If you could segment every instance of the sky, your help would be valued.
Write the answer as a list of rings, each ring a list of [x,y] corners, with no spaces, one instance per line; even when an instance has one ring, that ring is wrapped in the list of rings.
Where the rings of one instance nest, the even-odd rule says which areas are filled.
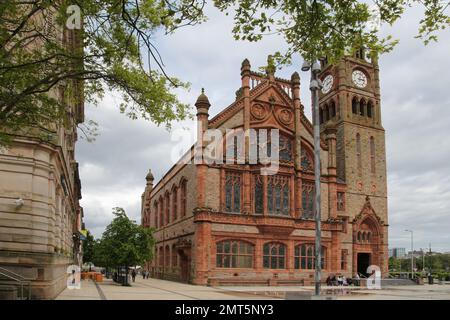
[[[428,248],[430,244],[433,251],[450,251],[450,139],[448,139],[450,114],[450,30],[441,32],[439,42],[424,46],[421,41],[415,38],[421,14],[419,10],[411,10],[392,28],[383,27],[382,33],[389,33],[401,41],[394,51],[381,57],[380,64],[382,119],[386,134],[388,186],[389,247],[410,248],[410,234],[405,229],[414,230],[414,249]],[[85,226],[98,238],[112,219],[112,208],[118,206],[123,207],[129,216],[139,223],[141,195],[145,187],[145,176],[151,167],[156,183],[172,165],[175,151],[190,146],[195,137],[188,138],[189,128],[195,128],[195,122],[189,121],[173,124],[172,132],[143,120],[131,120],[119,112],[120,94],[108,93],[97,107],[86,105],[86,117],[99,123],[99,135],[95,142],[79,141],[77,145],[77,158],[80,166]],[[191,83],[191,90],[178,92],[180,101],[193,105],[203,87],[211,103],[210,119],[235,100],[235,91],[240,87],[240,64],[246,57],[250,60],[253,71],[266,64],[267,56],[286,47],[282,37],[273,35],[258,43],[236,42],[231,33],[233,24],[232,17],[226,16],[214,8],[208,7],[206,13],[210,20],[200,25],[181,29],[171,36],[157,35],[154,40],[165,62],[165,70],[171,75]],[[300,72],[301,58],[297,56],[292,65],[276,72],[277,76],[289,79],[293,71],[299,71],[302,80],[301,95],[307,116],[311,118],[308,74]]]

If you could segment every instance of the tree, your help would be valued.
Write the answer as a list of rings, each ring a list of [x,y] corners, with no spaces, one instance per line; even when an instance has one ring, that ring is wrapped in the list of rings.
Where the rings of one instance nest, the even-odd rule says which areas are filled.
[[[431,41],[437,41],[436,32],[449,26],[450,20],[448,13],[450,2],[435,0],[374,0],[372,8],[369,1],[347,0],[336,1],[332,0],[287,0],[283,1],[269,0],[214,0],[216,7],[227,14],[234,9],[234,23],[233,34],[237,40],[260,41],[264,36],[279,34],[283,36],[289,47],[287,52],[274,54],[279,64],[290,63],[293,53],[298,53],[304,58],[310,61],[325,57],[332,61],[337,59],[350,51],[364,47],[376,54],[387,52],[393,49],[397,41],[390,36],[383,38],[379,37],[378,30],[378,24],[386,23],[392,26],[403,14],[406,8],[412,6],[422,6],[425,17],[419,22],[419,28],[417,37],[423,39],[426,45]]]
[[[171,121],[185,119],[189,114],[189,105],[181,103],[173,92],[174,88],[189,88],[188,84],[166,74],[163,61],[158,51],[153,37],[156,32],[170,33],[183,26],[196,24],[204,19],[202,11],[204,0],[177,0],[173,1],[143,0],[38,0],[25,1],[5,0],[0,2],[0,134],[0,144],[6,141],[10,133],[27,128],[45,127],[68,123],[72,110],[67,106],[85,100],[96,104],[107,89],[121,93],[123,98],[119,111],[134,119],[140,117],[158,124],[170,125]]]
[[[128,275],[128,268],[131,266],[141,265],[152,259],[152,254],[154,243],[154,239],[152,235],[152,230],[141,226],[130,220],[122,208],[117,207],[112,210],[115,217],[111,223],[107,227],[100,240],[96,245],[96,250],[97,261],[101,266],[108,267],[125,267]]]
[[[95,240],[92,234],[88,231],[87,230],[86,239],[87,240],[83,240],[82,244],[83,256],[83,262],[85,263],[89,262],[93,263],[94,261],[94,252]]]

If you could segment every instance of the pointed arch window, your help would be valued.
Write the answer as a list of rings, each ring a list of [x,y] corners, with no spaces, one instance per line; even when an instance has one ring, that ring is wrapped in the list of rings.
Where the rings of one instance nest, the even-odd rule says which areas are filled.
[[[371,137],[370,140],[370,153],[371,169],[371,173],[374,174],[375,174],[376,170],[375,155],[375,144],[374,137]]]
[[[304,146],[302,146],[301,149],[301,166],[303,171],[315,172],[314,171],[313,163],[313,158],[311,154],[310,153],[306,151]]]
[[[225,183],[225,212],[239,213],[241,210],[241,174],[232,172],[226,172]]]
[[[171,207],[170,200],[170,195],[168,191],[165,194],[165,223],[166,225],[170,223],[171,222],[170,215],[170,205]]]
[[[187,185],[187,181],[184,179],[183,179],[180,184],[180,217],[184,217],[186,214],[186,199]]]
[[[370,118],[374,117],[373,116],[373,105],[372,101],[369,101],[367,105],[367,116]]]
[[[324,122],[327,122],[330,118],[329,109],[328,104],[325,104],[324,109]]]
[[[178,216],[178,189],[175,185],[172,190],[172,209],[173,219],[174,221],[177,220]]]
[[[164,248],[161,246],[160,245],[159,252],[159,260],[158,258],[159,265],[160,267],[164,266]]]
[[[332,101],[330,105],[330,118],[335,118],[336,116],[336,105],[334,101]]]
[[[162,197],[160,197],[159,200],[159,206],[158,204],[159,210],[159,217],[160,227],[163,227],[165,223],[164,218],[164,202]]]
[[[352,101],[352,113],[356,115],[358,114],[359,104],[359,102],[357,98],[355,96]]]
[[[365,116],[366,112],[366,105],[367,105],[365,100],[363,98],[360,102],[360,108],[359,113],[360,111],[360,116]]]
[[[302,217],[306,219],[312,219],[314,216],[314,206],[315,188],[314,183],[310,181],[303,181],[302,184]]]
[[[289,215],[290,206],[289,199],[289,177],[285,176],[276,175],[274,176],[269,176],[267,186],[267,193],[268,213],[274,215]]]
[[[266,243],[263,247],[263,267],[267,269],[284,269],[286,264],[286,245],[279,243]]]
[[[261,175],[255,175],[257,174],[253,175],[254,183],[254,208],[255,214],[263,214],[263,195],[264,197],[263,190],[263,183]]]
[[[324,123],[323,114],[323,108],[320,108],[319,111],[320,124],[323,124]]]
[[[169,245],[166,245],[165,250],[165,255],[164,266],[166,267],[170,267],[170,257],[171,259],[170,253],[170,249]]]
[[[291,140],[290,138],[283,135],[280,135],[279,146],[279,154],[280,160],[287,161],[291,161],[292,159],[292,145]]]
[[[159,224],[158,226],[158,204],[155,200],[154,205],[154,212],[153,210],[154,216],[154,227],[157,228],[158,228]]]

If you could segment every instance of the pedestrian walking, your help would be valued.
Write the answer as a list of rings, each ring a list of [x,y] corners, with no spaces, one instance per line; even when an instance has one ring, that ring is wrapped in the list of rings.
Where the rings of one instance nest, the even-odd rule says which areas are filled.
[[[133,269],[131,274],[132,278],[132,281],[135,282],[136,274],[136,273],[135,269]]]

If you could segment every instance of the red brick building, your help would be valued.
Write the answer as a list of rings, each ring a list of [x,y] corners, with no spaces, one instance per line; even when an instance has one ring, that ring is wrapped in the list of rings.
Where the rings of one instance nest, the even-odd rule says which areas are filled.
[[[191,148],[180,161],[169,170],[157,184],[153,185],[153,175],[149,172],[145,191],[142,196],[142,224],[155,229],[156,242],[154,259],[146,265],[154,277],[205,285],[210,284],[242,284],[246,283],[272,285],[310,283],[314,276],[314,237],[315,231],[313,214],[314,182],[313,132],[311,123],[306,117],[300,99],[300,76],[295,72],[289,81],[275,77],[274,72],[263,74],[251,71],[249,60],[243,60],[241,71],[242,86],[236,93],[236,101],[210,120],[208,112],[211,103],[202,92],[196,103],[199,133],[209,129],[219,129],[225,135],[227,129],[279,129],[279,171],[274,175],[261,175],[261,164],[249,164],[248,151],[245,151],[245,163],[208,164],[204,161],[193,163],[195,147]],[[330,272],[352,276],[357,272],[365,272],[369,265],[379,265],[383,275],[388,271],[386,158],[384,130],[381,124],[380,105],[379,70],[377,61],[368,61],[363,51],[354,56],[345,58],[335,65],[323,64],[320,76],[324,84],[320,97],[321,140],[322,244],[322,266],[325,278]],[[205,148],[208,144],[204,141],[199,148]]]

